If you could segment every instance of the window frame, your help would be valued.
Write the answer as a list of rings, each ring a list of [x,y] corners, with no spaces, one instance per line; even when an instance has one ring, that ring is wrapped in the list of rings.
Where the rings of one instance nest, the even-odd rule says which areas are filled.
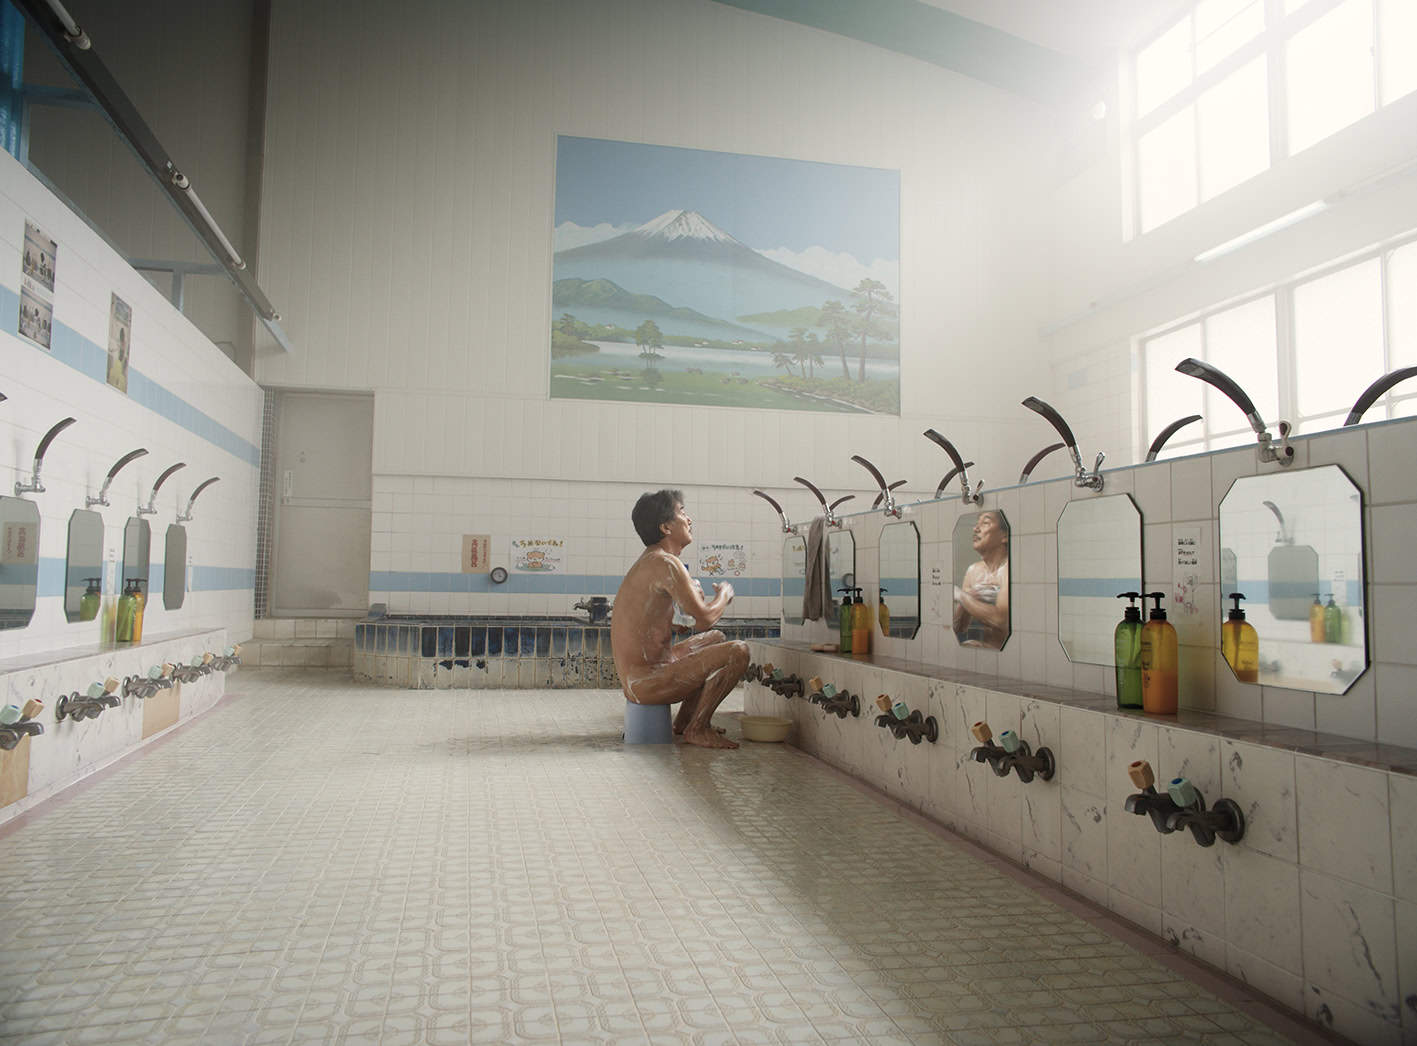
[[[1278,416],[1263,418],[1271,433],[1277,435],[1279,419],[1292,421],[1294,435],[1309,435],[1342,427],[1352,403],[1316,414],[1299,415],[1294,294],[1297,288],[1375,259],[1379,259],[1380,321],[1382,336],[1382,371],[1370,378],[1372,382],[1394,370],[1392,337],[1394,301],[1389,275],[1391,257],[1400,250],[1417,245],[1417,228],[1373,246],[1293,276],[1279,283],[1219,303],[1181,319],[1152,329],[1134,339],[1134,366],[1140,382],[1135,414],[1139,421],[1135,461],[1143,461],[1154,435],[1175,418],[1150,418],[1146,382],[1147,366],[1146,353],[1149,343],[1194,325],[1199,325],[1202,360],[1208,359],[1207,319],[1268,297],[1274,299],[1276,343]],[[1160,459],[1235,447],[1235,434],[1251,432],[1242,415],[1235,411],[1241,422],[1236,426],[1214,427],[1208,414],[1202,417],[1199,436],[1184,428],[1161,450]],[[1395,419],[1397,404],[1417,400],[1417,382],[1408,382],[1391,388],[1367,409],[1364,422]],[[1206,386],[1208,411],[1210,395],[1224,395]]]

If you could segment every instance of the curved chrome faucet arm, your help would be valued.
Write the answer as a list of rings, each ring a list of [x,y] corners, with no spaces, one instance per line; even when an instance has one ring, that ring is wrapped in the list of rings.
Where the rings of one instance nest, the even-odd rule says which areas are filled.
[[[76,422],[76,418],[68,417],[58,422],[47,431],[37,447],[34,458],[32,478],[28,484],[17,481],[14,488],[16,496],[29,492],[44,492],[45,489],[41,483],[40,476],[43,459],[50,445],[60,432]]]
[[[777,501],[762,491],[755,489],[751,493],[761,498],[769,503],[777,513],[781,521],[783,534],[796,534],[796,529],[788,520]]]
[[[832,510],[833,506],[829,505],[821,491],[809,481],[802,477],[798,476],[793,478],[795,482],[799,483],[808,488],[817,498],[823,508],[825,524],[829,526],[840,526],[835,518]]]
[[[1343,427],[1357,424],[1368,408],[1391,388],[1402,381],[1417,376],[1417,366],[1410,366],[1394,370],[1371,384],[1360,396],[1347,416]]]
[[[894,482],[874,500],[872,506],[873,509],[879,507],[884,497],[887,497],[887,491],[893,491],[906,484],[908,481],[904,479]]]
[[[1025,465],[1020,475],[1019,484],[1022,485],[1026,483],[1035,467],[1048,455],[1064,446],[1060,441],[1046,446],[1032,457]]]
[[[1256,433],[1260,460],[1264,462],[1277,462],[1284,467],[1293,463],[1294,451],[1288,439],[1292,426],[1286,421],[1279,421],[1280,449],[1275,451],[1274,441],[1252,400],[1231,377],[1208,363],[1188,357],[1177,364],[1174,370],[1208,383],[1226,395],[1244,414],[1252,429]]]
[[[1171,436],[1184,427],[1202,419],[1202,415],[1194,414],[1174,421],[1160,432],[1150,445],[1145,461],[1150,462],[1155,461],[1159,453]]]
[[[141,505],[137,508],[139,516],[157,513],[155,502],[158,491],[167,479],[176,472],[186,466],[186,462],[178,462],[161,473],[152,488],[148,502],[146,506]]]
[[[982,481],[971,487],[967,470],[975,462],[965,462],[951,442],[932,428],[924,431],[923,435],[942,448],[950,458],[955,467],[941,481],[936,492],[937,499],[954,474],[961,475],[962,500],[967,503],[979,503],[984,485]]]
[[[176,522],[180,523],[192,520],[192,507],[199,494],[209,486],[219,481],[219,477],[211,477],[200,484],[195,488],[190,497],[185,511],[178,516]]]
[[[855,498],[855,494],[848,494],[831,502],[828,506],[829,515],[827,521],[828,525],[839,528],[843,525],[841,519],[835,515],[835,509],[840,505]]]
[[[885,503],[885,514],[898,517],[901,511],[896,507],[891,491],[879,470],[870,462],[861,455],[852,455],[851,460],[858,463],[868,470],[877,483],[882,495],[873,505],[873,509],[883,498]]]
[[[97,498],[85,497],[86,508],[90,508],[95,505],[109,506],[107,495],[111,484],[117,473],[127,464],[133,460],[149,453],[146,448],[140,448],[121,457],[112,467],[109,471]]]
[[[1106,453],[1098,453],[1091,473],[1084,467],[1075,437],[1065,420],[1052,406],[1038,398],[1031,396],[1022,401],[1022,405],[1044,417],[1055,429],[1061,437],[1071,456],[1075,470],[1075,485],[1101,492],[1104,482],[1100,469]]]

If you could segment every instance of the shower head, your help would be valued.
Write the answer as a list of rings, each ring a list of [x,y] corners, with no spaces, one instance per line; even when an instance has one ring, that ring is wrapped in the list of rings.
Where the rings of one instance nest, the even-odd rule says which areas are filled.
[[[880,493],[873,502],[872,509],[877,508],[888,494],[888,493],[897,489],[907,483],[907,479],[903,479],[890,484],[888,488]]]
[[[783,533],[787,534],[791,534],[796,532],[794,527],[788,520],[778,502],[770,496],[760,490],[755,489],[750,493],[761,498],[771,505],[778,515],[781,521]]]
[[[977,503],[981,500],[980,496],[983,486],[982,481],[971,488],[967,468],[972,466],[974,462],[965,462],[951,442],[931,427],[924,431],[923,435],[942,448],[950,458],[955,468],[941,480],[936,492],[936,498],[939,498],[946,485],[957,474],[961,475],[962,500],[966,502]]]
[[[861,455],[853,455],[850,459],[861,465],[869,471],[881,491],[881,495],[873,505],[875,507],[885,500],[885,514],[897,517],[901,514],[894,501],[891,491],[879,469]]]
[[[1368,408],[1391,388],[1400,382],[1417,375],[1417,366],[1410,366],[1393,371],[1374,382],[1365,390],[1355,403],[1344,423],[1344,427],[1357,424]]]
[[[1048,445],[1035,454],[1026,464],[1021,473],[1019,481],[1020,486],[1026,483],[1035,467],[1046,457],[1053,452],[1064,447],[1063,443],[1059,442]]]
[[[1101,492],[1104,481],[1099,469],[1106,455],[1099,451],[1091,474],[1084,469],[1074,435],[1065,420],[1052,406],[1038,398],[1031,396],[1022,401],[1022,405],[1044,417],[1055,429],[1061,437],[1072,458],[1075,469],[1075,485]]]
[[[33,476],[28,484],[17,481],[14,489],[17,496],[30,492],[44,492],[44,488],[40,480],[40,473],[44,457],[49,447],[57,435],[76,421],[75,417],[68,417],[58,422],[47,431],[38,445],[34,457]]]
[[[1245,415],[1254,432],[1260,445],[1260,457],[1262,461],[1275,461],[1284,466],[1292,464],[1294,451],[1288,440],[1291,425],[1283,420],[1278,423],[1281,441],[1281,450],[1275,451],[1265,423],[1251,399],[1235,381],[1223,372],[1207,363],[1191,358],[1185,358],[1176,365],[1175,371],[1197,378],[1213,386],[1230,398]]]
[[[190,497],[185,511],[177,517],[177,522],[180,523],[192,520],[192,514],[191,512],[193,504],[202,491],[211,485],[219,481],[219,477],[211,477],[204,481],[195,488]]]
[[[1145,459],[1148,462],[1155,461],[1159,453],[1169,438],[1182,428],[1194,422],[1202,420],[1202,415],[1194,414],[1175,421],[1162,430],[1152,442]]]
[[[934,496],[937,500],[941,498],[946,487],[955,476],[964,472],[968,467],[972,467],[975,463],[971,461],[962,463],[962,467],[953,468],[945,474],[937,486]]]
[[[1265,433],[1266,425],[1248,394],[1231,378],[1217,368],[1193,358],[1185,358],[1174,367],[1176,371],[1203,381],[1218,389],[1234,402],[1244,414],[1257,435]]]
[[[137,512],[140,517],[149,514],[156,514],[155,501],[158,491],[167,479],[177,471],[185,467],[186,463],[180,461],[162,472],[152,487],[149,500],[147,506],[139,505]]]
[[[119,459],[110,469],[97,497],[85,497],[86,509],[98,505],[109,506],[107,495],[111,483],[118,472],[131,461],[149,453],[145,447],[130,452]]]

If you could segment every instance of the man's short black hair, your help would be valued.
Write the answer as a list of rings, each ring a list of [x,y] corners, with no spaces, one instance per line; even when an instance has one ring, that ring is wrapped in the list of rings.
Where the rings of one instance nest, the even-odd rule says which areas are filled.
[[[657,492],[647,492],[641,495],[634,506],[631,516],[633,524],[646,547],[656,544],[665,537],[660,531],[660,525],[670,522],[673,518],[677,507],[683,503],[683,496],[680,490],[663,489]]]

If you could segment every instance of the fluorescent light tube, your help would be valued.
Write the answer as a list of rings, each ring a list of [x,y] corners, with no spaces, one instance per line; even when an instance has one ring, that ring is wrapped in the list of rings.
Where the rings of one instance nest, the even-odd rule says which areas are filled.
[[[1204,262],[1225,255],[1327,209],[1328,205],[1325,200],[1317,200],[1196,255],[1193,261]]]

